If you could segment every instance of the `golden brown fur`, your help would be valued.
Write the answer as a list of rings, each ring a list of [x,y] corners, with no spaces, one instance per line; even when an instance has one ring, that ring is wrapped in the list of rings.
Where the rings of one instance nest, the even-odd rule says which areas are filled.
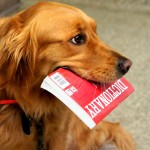
[[[62,4],[43,2],[36,5],[13,16],[14,17],[2,18],[0,21],[0,100],[5,99],[16,99],[18,105],[0,105],[0,150],[37,150],[37,133],[33,122],[31,135],[26,135],[22,130],[21,118],[20,114],[22,110],[28,115],[32,116],[36,120],[42,117],[44,124],[43,128],[44,132],[44,141],[46,146],[46,150],[100,150],[101,146],[107,143],[115,143],[118,147],[119,150],[135,150],[134,144],[129,134],[117,124],[109,123],[104,121],[91,130],[82,123],[71,111],[52,95],[49,93],[39,88],[44,78],[55,69],[60,66],[66,66],[81,76],[89,80],[100,82],[109,82],[122,77],[123,74],[118,71],[116,66],[120,59],[127,59],[116,52],[101,41],[96,33],[96,26],[94,21],[80,10],[76,8]],[[86,35],[85,41],[79,45],[73,44],[73,38],[80,33]]]

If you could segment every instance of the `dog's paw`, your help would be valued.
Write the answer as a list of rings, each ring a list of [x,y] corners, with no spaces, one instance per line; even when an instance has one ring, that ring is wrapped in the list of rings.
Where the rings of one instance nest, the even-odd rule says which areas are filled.
[[[98,150],[136,150],[135,144],[133,140],[131,135],[124,129],[119,125],[119,123],[102,122],[99,126],[96,127],[97,133],[94,137],[99,137],[98,140],[96,138],[96,143],[99,143],[98,148]]]

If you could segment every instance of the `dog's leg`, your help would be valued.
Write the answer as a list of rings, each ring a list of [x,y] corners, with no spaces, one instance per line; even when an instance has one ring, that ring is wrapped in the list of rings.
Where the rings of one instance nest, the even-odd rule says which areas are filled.
[[[72,128],[69,133],[69,135],[72,135],[72,139],[70,145],[72,148],[74,144],[76,148],[77,146],[79,150],[110,150],[110,146],[109,148],[108,145],[104,147],[103,146],[107,144],[115,144],[115,145],[112,150],[136,150],[135,145],[131,136],[117,123],[111,123],[103,121],[94,128],[90,130],[89,128],[82,124],[84,123],[81,122],[76,120],[76,122],[72,127]]]
[[[101,141],[101,137],[104,141],[104,143],[116,143],[114,144],[118,147],[116,149],[115,146],[111,145],[111,147],[108,147],[108,145],[103,147],[99,150],[112,150],[110,149],[115,150],[136,150],[135,145],[132,138],[119,124],[120,123],[111,123],[107,122],[103,122],[95,128],[96,131],[100,133],[99,136],[99,137]],[[105,141],[104,138],[105,136]],[[100,144],[102,144],[101,142]]]

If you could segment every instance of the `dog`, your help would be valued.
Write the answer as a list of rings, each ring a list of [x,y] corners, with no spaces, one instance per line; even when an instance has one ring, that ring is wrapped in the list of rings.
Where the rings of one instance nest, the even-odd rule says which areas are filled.
[[[108,83],[120,78],[127,73],[132,64],[131,60],[120,54],[103,42],[98,36],[96,32],[96,25],[93,19],[77,8],[63,4],[52,2],[40,2],[25,10],[24,10],[13,16],[0,19],[0,101],[5,100],[16,100],[16,103],[10,104],[0,105],[0,150],[27,150],[81,150],[99,150],[105,145],[109,144],[116,145],[118,150],[135,150],[135,145],[131,136],[117,123],[112,123],[103,121],[91,130],[84,123],[53,95],[40,88],[41,83],[45,77],[59,67],[65,67],[82,77],[93,82]]]

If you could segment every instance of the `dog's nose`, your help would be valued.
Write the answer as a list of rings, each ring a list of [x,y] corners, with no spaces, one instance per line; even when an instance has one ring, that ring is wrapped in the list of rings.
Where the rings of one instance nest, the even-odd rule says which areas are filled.
[[[122,74],[124,74],[122,75],[126,74],[132,65],[132,61],[128,59],[122,59],[120,60],[119,60],[118,64],[117,68],[118,66],[118,71]]]

